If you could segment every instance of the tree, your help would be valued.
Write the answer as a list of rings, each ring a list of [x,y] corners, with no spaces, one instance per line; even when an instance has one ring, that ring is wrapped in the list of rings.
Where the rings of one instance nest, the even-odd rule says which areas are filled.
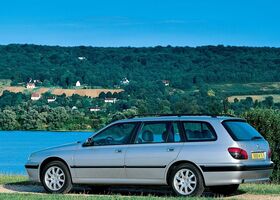
[[[6,109],[0,112],[0,129],[3,130],[15,130],[19,128],[19,125],[17,121],[17,116],[15,112],[9,109]]]
[[[258,130],[267,141],[268,141],[273,153],[272,155],[272,159],[275,165],[272,178],[275,182],[279,183],[280,181],[280,127],[280,113],[278,110],[268,109],[253,109],[251,110],[246,112],[242,114],[242,117],[246,118],[246,120]]]

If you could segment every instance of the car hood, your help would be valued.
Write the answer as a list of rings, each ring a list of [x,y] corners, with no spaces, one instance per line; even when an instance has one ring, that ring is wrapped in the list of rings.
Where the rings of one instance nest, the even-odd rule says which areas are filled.
[[[33,154],[37,154],[49,152],[56,151],[64,151],[75,150],[82,144],[79,142],[75,142],[77,143],[72,143],[58,146],[54,147],[52,147],[38,151],[33,153]]]

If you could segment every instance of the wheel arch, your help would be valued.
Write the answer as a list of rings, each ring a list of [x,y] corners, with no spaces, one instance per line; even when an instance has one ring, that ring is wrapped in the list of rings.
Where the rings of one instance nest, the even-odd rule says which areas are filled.
[[[51,157],[49,157],[44,160],[43,161],[40,165],[39,170],[39,177],[41,182],[42,180],[42,172],[45,166],[49,163],[53,161],[59,161],[65,164],[69,172],[71,181],[72,183],[72,176],[70,168],[67,163],[66,161],[59,157],[53,156]]]
[[[177,161],[171,164],[168,169],[166,175],[165,179],[166,179],[167,184],[169,184],[169,179],[171,175],[173,169],[174,170],[178,165],[185,164],[190,164],[197,168],[201,175],[203,179],[203,183],[205,187],[205,180],[202,169],[196,164],[193,162],[186,160],[179,160],[181,161]]]

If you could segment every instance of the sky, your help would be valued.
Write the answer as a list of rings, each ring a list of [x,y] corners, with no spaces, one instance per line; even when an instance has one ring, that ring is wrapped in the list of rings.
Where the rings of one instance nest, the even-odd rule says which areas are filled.
[[[147,47],[160,45],[185,46],[220,45],[249,46],[261,46],[280,47],[280,0],[275,0],[8,0],[0,2],[0,44],[9,44],[13,43],[70,46],[77,46],[82,45],[86,46],[115,47],[124,46]]]

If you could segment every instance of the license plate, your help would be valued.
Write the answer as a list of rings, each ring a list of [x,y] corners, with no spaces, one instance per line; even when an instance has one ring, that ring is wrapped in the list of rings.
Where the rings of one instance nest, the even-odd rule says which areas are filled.
[[[260,152],[256,153],[252,153],[251,155],[253,160],[261,160],[265,159],[265,153],[263,152]]]

